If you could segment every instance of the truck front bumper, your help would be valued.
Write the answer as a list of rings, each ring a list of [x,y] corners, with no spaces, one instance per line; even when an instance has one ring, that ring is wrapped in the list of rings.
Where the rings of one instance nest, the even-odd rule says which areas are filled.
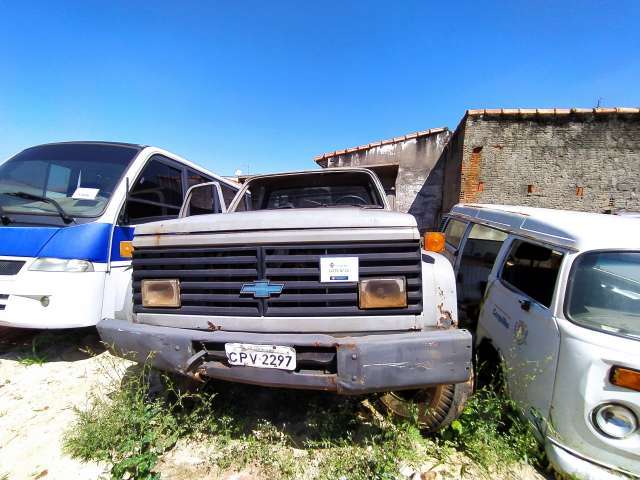
[[[205,331],[155,326],[105,318],[97,326],[103,340],[115,354],[140,362],[148,361],[161,370],[173,371],[191,376],[211,378],[266,386],[334,391],[340,394],[355,394],[427,387],[442,384],[453,384],[467,381],[471,376],[472,338],[468,331],[455,329],[340,337],[323,334],[272,334],[226,331]],[[313,357],[314,352],[336,352],[332,364],[326,368],[306,369],[302,367],[295,371],[236,366],[229,366],[221,354],[225,343],[237,343],[290,346]]]

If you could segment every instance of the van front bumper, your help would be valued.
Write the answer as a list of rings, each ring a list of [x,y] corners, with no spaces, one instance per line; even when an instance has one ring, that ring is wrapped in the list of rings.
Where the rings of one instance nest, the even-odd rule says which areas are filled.
[[[275,334],[226,331],[206,331],[156,326],[111,319],[104,319],[98,323],[98,330],[103,340],[115,354],[143,363],[148,361],[161,370],[172,371],[198,378],[204,377],[265,386],[334,391],[340,394],[356,394],[428,387],[436,385],[466,382],[471,376],[472,338],[468,331],[455,329],[423,331],[341,337],[323,334]],[[224,343],[236,343],[289,346],[312,355],[314,351],[335,352],[333,367],[324,369],[300,369],[293,371],[237,366],[230,366],[220,355],[220,345],[224,349]],[[210,345],[218,346],[216,353],[208,350]]]

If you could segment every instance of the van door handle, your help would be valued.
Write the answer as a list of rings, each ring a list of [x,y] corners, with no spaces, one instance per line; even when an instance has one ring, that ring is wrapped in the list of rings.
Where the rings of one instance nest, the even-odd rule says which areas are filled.
[[[528,312],[530,310],[531,306],[531,301],[527,300],[519,300],[520,305],[521,309]]]

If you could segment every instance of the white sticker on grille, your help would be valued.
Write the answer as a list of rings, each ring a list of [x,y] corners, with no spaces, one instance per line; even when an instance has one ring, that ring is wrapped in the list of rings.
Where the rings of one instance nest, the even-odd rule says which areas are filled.
[[[359,257],[320,257],[320,281],[323,283],[348,282],[357,282],[359,279]]]

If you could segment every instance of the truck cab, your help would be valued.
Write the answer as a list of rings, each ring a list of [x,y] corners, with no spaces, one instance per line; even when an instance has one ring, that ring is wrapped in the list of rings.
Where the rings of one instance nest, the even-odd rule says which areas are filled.
[[[370,170],[353,168],[276,174],[250,177],[228,208],[228,212],[215,218],[204,214],[139,226],[134,239],[133,276],[133,321],[105,319],[97,326],[103,338],[117,352],[133,352],[139,362],[151,358],[155,367],[199,379],[210,378],[269,386],[333,391],[339,394],[375,394],[379,404],[399,415],[411,415],[416,407],[423,427],[430,432],[450,423],[459,413],[471,388],[471,334],[457,327],[455,279],[451,265],[441,253],[425,250],[413,216],[391,211],[378,178]]]

